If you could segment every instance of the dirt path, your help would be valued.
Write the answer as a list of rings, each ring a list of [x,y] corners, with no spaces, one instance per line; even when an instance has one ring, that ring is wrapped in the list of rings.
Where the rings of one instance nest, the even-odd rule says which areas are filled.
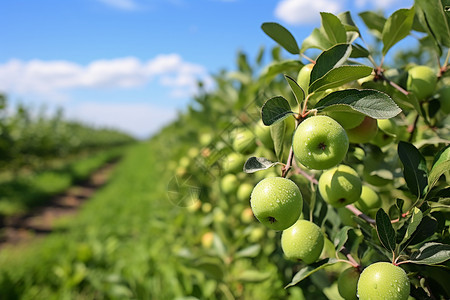
[[[0,237],[0,249],[7,245],[14,245],[32,240],[32,239],[44,236],[52,232],[55,221],[62,217],[72,215],[76,213],[81,205],[91,197],[100,187],[106,183],[115,167],[118,162],[111,162],[103,166],[92,174],[87,181],[72,187],[62,194],[55,196],[44,206],[37,207],[32,211],[24,215],[6,218],[4,222],[4,227],[0,229],[2,233]]]

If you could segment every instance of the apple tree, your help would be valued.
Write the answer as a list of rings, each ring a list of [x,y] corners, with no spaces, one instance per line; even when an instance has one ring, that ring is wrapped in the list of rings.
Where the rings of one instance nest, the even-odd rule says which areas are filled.
[[[249,156],[244,165],[244,172],[268,174],[271,168],[278,173],[270,176],[262,175],[251,195],[250,204],[255,216],[271,230],[282,231],[281,244],[285,259],[295,261],[279,267],[296,269],[286,289],[298,285],[314,274],[328,270],[338,271],[334,277],[339,293],[345,299],[432,299],[448,299],[450,295],[449,281],[450,237],[449,233],[450,193],[450,136],[449,132],[450,82],[448,67],[450,55],[450,18],[448,1],[432,0],[416,0],[411,8],[399,9],[386,18],[374,12],[364,12],[359,15],[372,37],[365,37],[349,12],[339,14],[321,13],[321,24],[300,45],[290,31],[278,23],[263,23],[262,30],[295,58],[277,61],[272,71],[282,75],[291,94],[269,94],[261,108],[261,122],[268,128],[258,147],[270,152],[270,156]],[[404,51],[394,55],[393,47],[408,36],[416,38],[420,53],[416,53],[416,61],[399,59],[413,55]],[[286,71],[296,60],[301,66],[295,75]],[[369,39],[374,40],[374,45],[367,44]]]

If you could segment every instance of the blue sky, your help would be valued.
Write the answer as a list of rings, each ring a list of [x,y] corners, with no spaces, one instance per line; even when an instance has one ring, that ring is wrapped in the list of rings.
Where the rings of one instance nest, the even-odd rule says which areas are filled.
[[[279,22],[288,28],[299,41],[309,35],[312,29],[320,24],[319,11],[341,12],[349,9],[357,22],[357,13],[366,10],[380,9],[390,13],[399,8],[409,8],[414,0],[341,0],[280,0],[274,1],[234,0],[12,0],[1,0],[0,8],[0,92],[8,94],[11,103],[24,102],[36,108],[45,105],[50,113],[55,107],[62,107],[68,117],[85,121],[91,124],[118,127],[139,137],[146,137],[174,118],[177,111],[183,109],[195,93],[195,83],[198,78],[210,83],[210,76],[222,69],[234,70],[237,50],[243,50],[251,59],[255,56],[260,46],[272,47],[274,43],[260,29],[261,23],[269,21]]]

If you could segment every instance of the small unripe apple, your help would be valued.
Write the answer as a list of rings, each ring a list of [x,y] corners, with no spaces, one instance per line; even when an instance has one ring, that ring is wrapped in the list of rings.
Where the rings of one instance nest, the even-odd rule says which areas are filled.
[[[409,296],[410,290],[410,283],[406,273],[403,269],[388,262],[378,262],[368,266],[361,274],[358,283],[357,291],[359,299],[363,300],[372,299],[406,300]]]
[[[384,132],[380,130],[379,129],[375,136],[370,142],[371,143],[381,148],[392,143],[394,140],[394,136],[391,135]]]
[[[337,122],[333,119],[327,116],[314,116],[306,119],[296,129],[293,139],[293,149],[295,157],[301,164],[311,169],[321,170],[330,168],[340,163],[344,158],[348,150],[349,142],[344,128]]]
[[[246,201],[250,200],[250,196],[252,192],[253,189],[253,185],[249,183],[243,183],[238,187],[237,194],[237,199],[240,201]]]
[[[365,143],[369,142],[372,138],[374,138],[378,130],[377,121],[377,120],[370,117],[366,116],[362,122],[358,126],[351,129],[346,130],[350,143]]]
[[[357,288],[358,280],[360,276],[360,271],[356,268],[352,267],[345,270],[339,275],[338,280],[338,290],[340,295],[346,300],[357,300]]]
[[[310,78],[311,72],[314,66],[315,65],[311,63],[302,67],[302,68],[299,72],[298,76],[297,77],[297,82],[300,87],[304,90],[305,94],[308,94],[308,90],[310,81]]]
[[[390,134],[388,135],[396,136],[398,131],[398,127],[394,120],[392,119],[379,119],[378,121],[377,119],[378,128],[385,133]]]
[[[207,249],[211,247],[213,243],[214,237],[214,233],[212,232],[207,232],[202,235],[201,240],[202,247]]]
[[[450,85],[444,85],[438,92],[440,105],[441,109],[444,113],[449,114],[450,112]]]
[[[239,182],[237,178],[234,174],[226,174],[221,180],[221,186],[222,192],[224,192],[226,194],[230,194],[234,193],[237,189],[239,184]]]
[[[246,160],[245,156],[241,154],[236,152],[232,152],[225,157],[223,163],[223,168],[225,172],[229,172],[234,173],[242,172],[244,164]]]
[[[246,154],[250,153],[254,151],[256,147],[255,139],[256,137],[253,132],[248,129],[244,128],[239,128],[235,134],[233,142],[233,147],[235,151],[239,153]]]
[[[381,207],[382,201],[381,203],[381,199],[379,196],[371,187],[364,185],[363,187],[362,185],[362,190],[360,198],[355,204],[356,209],[357,208],[367,215],[372,215]]]
[[[278,177],[272,177],[261,180],[253,189],[250,202],[253,213],[258,220],[269,228],[276,230],[283,230],[293,225],[299,217],[302,211],[303,201],[302,195],[297,185],[289,179]]]
[[[274,146],[270,131],[270,126],[267,126],[263,124],[262,120],[258,120],[260,121],[255,125],[255,127],[254,131],[256,136],[261,142],[264,146],[272,150]]]
[[[427,66],[415,66],[408,70],[407,86],[407,90],[415,94],[418,100],[424,100],[432,96],[435,90],[437,82],[437,76],[434,70]]]
[[[359,125],[361,124],[365,117],[365,115],[357,112],[337,111],[331,111],[326,113],[327,115],[335,120],[345,129],[349,129],[354,128]]]
[[[286,257],[291,260],[300,261],[304,262],[306,264],[310,264],[316,261],[320,257],[324,244],[324,237],[320,228],[315,224],[309,221],[300,219],[293,225],[282,232],[281,243],[282,249]]]
[[[251,208],[248,207],[244,209],[241,214],[241,220],[243,223],[247,223],[247,224],[253,221],[254,217],[253,213],[251,209]]]
[[[358,200],[360,197],[362,189],[362,183],[356,171],[350,167],[345,165],[340,165],[324,172],[320,177],[318,182],[320,195],[328,203],[337,208],[350,204]]]

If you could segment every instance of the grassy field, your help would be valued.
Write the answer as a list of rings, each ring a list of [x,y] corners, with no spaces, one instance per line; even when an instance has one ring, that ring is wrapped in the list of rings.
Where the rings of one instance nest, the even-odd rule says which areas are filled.
[[[288,295],[283,288],[283,274],[279,274],[275,265],[268,261],[281,257],[274,244],[275,233],[262,230],[262,225],[256,222],[241,222],[232,216],[225,218],[226,212],[219,207],[197,209],[176,206],[167,199],[167,187],[172,174],[163,162],[168,153],[163,151],[163,144],[156,140],[149,143],[142,143],[130,148],[115,170],[109,182],[96,193],[92,199],[86,202],[77,216],[60,220],[54,233],[36,242],[19,247],[1,249],[0,255],[0,291],[2,299],[220,299],[250,298],[271,299]],[[288,291],[302,300],[300,289],[294,288]],[[205,238],[208,234],[213,237],[209,245]],[[240,209],[249,203],[241,203]]]

